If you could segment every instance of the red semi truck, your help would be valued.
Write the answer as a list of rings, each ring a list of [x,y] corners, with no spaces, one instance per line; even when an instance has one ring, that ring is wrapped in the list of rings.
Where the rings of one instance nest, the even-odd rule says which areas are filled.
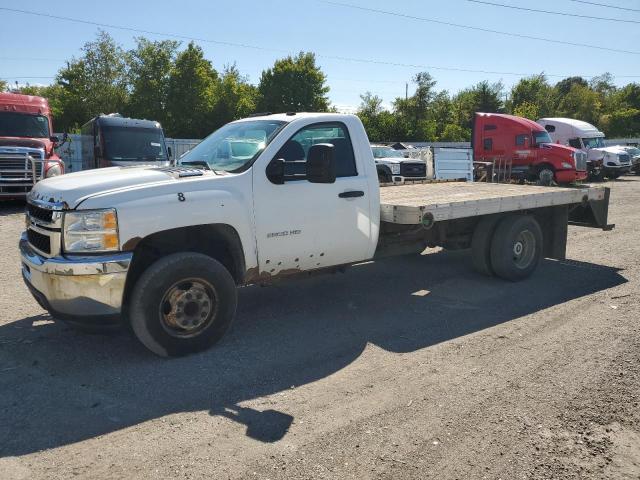
[[[476,113],[473,126],[472,145],[475,160],[491,162],[497,160],[511,162],[511,175],[529,180],[539,180],[546,184],[552,179],[559,184],[566,184],[585,180],[587,176],[587,155],[574,148],[553,143],[547,131],[540,125],[528,119],[511,115],[491,113]]]
[[[47,100],[41,97],[11,93],[0,93],[0,198],[19,198],[25,196],[38,180],[64,174],[64,164],[54,149],[59,141],[57,137],[53,136],[51,113]]]

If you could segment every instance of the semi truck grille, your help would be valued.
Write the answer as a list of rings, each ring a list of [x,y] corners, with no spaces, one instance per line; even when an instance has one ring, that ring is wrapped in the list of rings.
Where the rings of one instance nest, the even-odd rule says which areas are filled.
[[[24,195],[29,192],[35,183],[43,178],[44,168],[44,150],[24,147],[0,147],[0,196]]]
[[[414,163],[406,162],[401,162],[400,174],[405,177],[426,177],[426,164],[422,162],[412,162]]]
[[[53,219],[53,211],[39,207],[28,202],[27,206],[27,210],[30,217],[34,218],[47,223],[51,223]]]
[[[37,249],[44,253],[49,254],[51,253],[51,244],[50,237],[28,228],[27,233],[27,238],[30,244]]]
[[[619,157],[620,163],[624,165],[626,165],[630,164],[630,156],[627,154],[620,154]]]
[[[587,169],[587,154],[583,152],[576,152],[576,170],[579,171],[586,171]]]

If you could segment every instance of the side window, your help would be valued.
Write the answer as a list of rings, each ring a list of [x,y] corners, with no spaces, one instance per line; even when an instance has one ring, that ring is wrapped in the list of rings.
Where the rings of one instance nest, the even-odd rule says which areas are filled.
[[[306,173],[306,162],[308,152],[312,145],[323,143],[331,143],[334,147],[334,154],[336,165],[336,177],[343,177],[356,176],[357,172],[352,144],[346,126],[341,123],[322,123],[308,126],[300,130],[290,139],[284,145],[277,154],[275,158],[281,158],[285,160],[285,176],[300,176],[302,180]]]
[[[525,145],[525,143],[527,136],[526,134],[518,134],[520,135],[516,135],[516,139],[515,142],[516,146],[521,146]]]
[[[582,148],[581,143],[579,138],[573,138],[575,139],[570,139],[568,143],[570,144],[568,145],[574,148],[579,149],[581,149]]]
[[[490,138],[485,138],[483,143],[483,147],[485,151],[491,151],[492,149],[492,139]]]
[[[556,128],[554,125],[545,125],[545,130],[550,133],[551,133],[555,132]]]

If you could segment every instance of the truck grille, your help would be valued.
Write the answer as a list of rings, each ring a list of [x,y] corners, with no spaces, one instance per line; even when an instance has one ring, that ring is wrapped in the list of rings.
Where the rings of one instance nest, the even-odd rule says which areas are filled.
[[[0,147],[0,196],[23,195],[29,192],[35,183],[43,178],[44,168],[44,150],[40,149],[21,147]]]
[[[51,244],[50,237],[31,229],[27,229],[27,238],[29,242],[33,247],[42,252],[47,254],[51,254]]]
[[[47,223],[51,223],[53,219],[53,210],[50,210],[39,207],[28,202],[27,206],[27,210],[30,217],[40,220]]]
[[[422,162],[401,162],[400,175],[407,177],[426,177],[426,164]]]
[[[587,169],[587,154],[583,152],[578,151],[577,153],[576,151],[576,170],[579,171],[586,171]]]
[[[619,160],[622,165],[629,165],[630,163],[630,155],[626,154],[620,154],[619,156]]]

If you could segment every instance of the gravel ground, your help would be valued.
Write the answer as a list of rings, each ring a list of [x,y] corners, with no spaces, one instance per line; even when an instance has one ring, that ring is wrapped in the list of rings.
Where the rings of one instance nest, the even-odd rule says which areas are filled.
[[[19,203],[0,206],[1,247],[0,274],[0,477],[4,479],[130,478],[245,479],[349,478],[438,479],[507,479],[640,478],[640,207],[640,178],[626,177],[613,183],[610,221],[618,225],[612,232],[570,227],[568,261],[545,261],[532,278],[515,285],[471,272],[468,254],[440,252],[361,265],[345,273],[267,287],[241,288],[238,317],[230,334],[210,352],[176,360],[156,359],[126,333],[104,336],[83,335],[55,322],[32,300],[20,278],[16,242],[24,224]]]

